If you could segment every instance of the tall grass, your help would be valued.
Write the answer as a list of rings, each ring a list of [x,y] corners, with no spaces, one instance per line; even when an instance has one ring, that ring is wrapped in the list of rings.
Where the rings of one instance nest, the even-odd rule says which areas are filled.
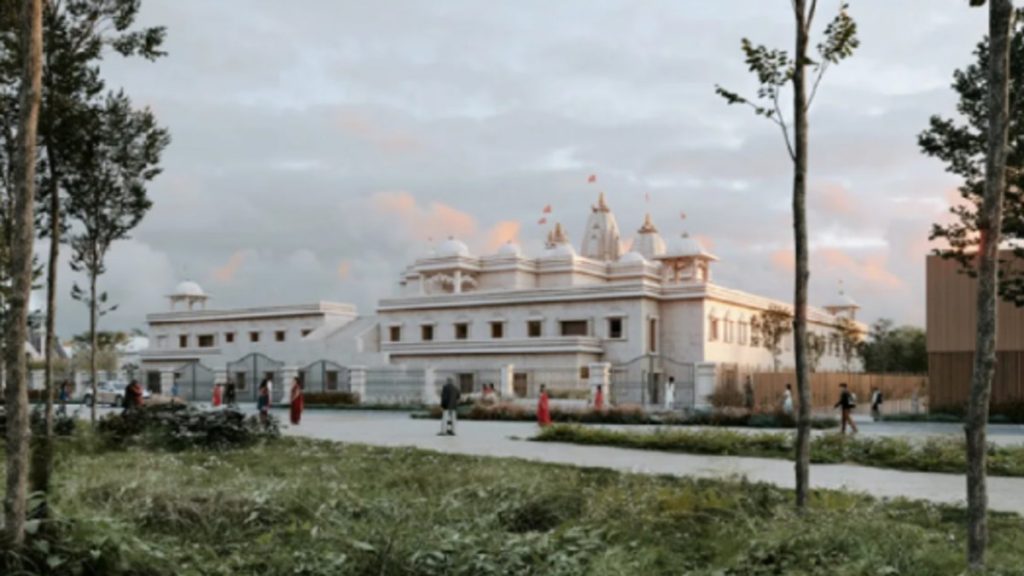
[[[895,574],[928,576],[959,575],[964,541],[961,510],[906,501],[884,502],[837,492],[814,492],[808,515],[794,515],[788,492],[762,484],[653,477],[510,460],[464,457],[407,449],[385,449],[288,438],[234,451],[148,452],[138,448],[106,452],[100,444],[79,438],[61,446],[57,472],[55,512],[61,522],[39,529],[58,533],[32,545],[46,543],[47,551],[28,554],[33,574],[249,575],[599,575]],[[992,573],[1015,573],[1024,557],[1024,523],[1018,516],[993,516]]]

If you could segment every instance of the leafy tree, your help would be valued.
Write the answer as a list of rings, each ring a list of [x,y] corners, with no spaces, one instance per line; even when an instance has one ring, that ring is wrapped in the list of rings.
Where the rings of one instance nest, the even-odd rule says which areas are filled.
[[[840,353],[843,361],[843,369],[848,372],[852,371],[854,361],[859,354],[863,339],[861,331],[855,322],[851,319],[842,316],[838,321],[837,326],[839,338]]]
[[[114,310],[116,306],[107,306],[107,293],[98,291],[97,280],[106,270],[105,259],[114,241],[128,238],[131,231],[139,224],[151,205],[145,186],[161,172],[158,165],[161,153],[171,140],[167,131],[157,125],[155,118],[149,110],[134,110],[128,97],[122,92],[109,95],[96,113],[89,116],[86,148],[79,158],[80,163],[67,179],[68,199],[68,214],[80,225],[71,234],[72,269],[87,274],[89,284],[87,290],[74,285],[72,296],[87,305],[90,315],[91,348],[93,359],[90,373],[93,389],[91,415],[95,420],[96,376],[95,354],[98,348],[97,326],[99,317]]]
[[[910,326],[894,327],[894,322],[890,319],[882,318],[872,324],[867,341],[862,344],[860,352],[866,372],[877,373],[912,373],[919,374],[927,372],[926,334],[921,328]]]
[[[771,353],[773,360],[773,370],[777,372],[780,368],[780,358],[784,340],[793,331],[793,315],[787,308],[773,306],[756,318],[756,325],[759,329],[761,343]]]
[[[825,351],[827,344],[827,340],[826,336],[813,333],[808,333],[807,356],[810,372],[816,372]]]
[[[791,57],[786,51],[753,44],[744,37],[741,45],[749,70],[757,76],[759,86],[756,99],[752,100],[718,86],[715,91],[729,103],[749,105],[755,113],[775,123],[780,127],[787,151],[793,164],[793,186],[792,199],[796,264],[795,269],[794,318],[796,375],[799,404],[796,450],[796,506],[801,510],[805,508],[809,488],[811,404],[807,355],[807,294],[809,279],[806,209],[806,194],[808,163],[808,112],[824,74],[830,66],[850,57],[859,44],[856,22],[847,14],[848,5],[842,1],[838,14],[825,28],[821,42],[817,46],[818,60],[814,60],[808,53],[809,40],[818,0],[791,0],[795,26],[795,54]],[[783,112],[780,100],[784,88],[788,83],[793,87],[792,140],[790,136],[790,124]],[[807,90],[808,71],[812,78],[810,94]]]
[[[46,434],[39,437],[33,452],[32,491],[48,493],[52,454],[55,351],[56,293],[60,247],[67,231],[65,208],[68,180],[74,177],[73,170],[86,164],[77,157],[88,148],[84,127],[90,123],[89,116],[102,109],[92,104],[102,100],[105,87],[98,65],[108,48],[124,56],[140,56],[151,60],[163,54],[159,50],[165,31],[161,26],[132,30],[140,5],[140,0],[51,0],[44,5],[43,24],[44,35],[43,86],[39,132],[40,163],[38,180],[40,237],[49,239],[46,291],[46,331],[44,377],[46,391]]]
[[[954,71],[952,87],[959,97],[955,117],[931,116],[928,128],[918,136],[919,146],[924,153],[945,162],[947,171],[964,179],[958,190],[965,203],[949,208],[955,218],[952,222],[933,224],[929,239],[943,241],[948,247],[936,249],[934,253],[958,262],[962,272],[977,278],[979,270],[975,260],[980,244],[979,223],[985,191],[989,120],[989,72],[990,42],[987,36],[976,46],[974,63],[961,70]],[[1003,213],[1000,235],[1007,240],[1024,240],[1024,124],[1012,121],[1009,126],[1007,157],[1007,186],[1004,194]],[[1020,117],[1024,112],[1024,9],[1017,9],[1011,30],[1009,74],[1011,117]],[[999,291],[1004,300],[1024,307],[1024,267],[1002,266],[1000,272]],[[1017,258],[1024,258],[1024,243],[1007,243],[1002,248]]]
[[[20,25],[17,29],[21,40],[18,50],[23,66],[19,82],[18,125],[14,144],[12,224],[8,244],[10,262],[9,275],[13,284],[9,297],[5,328],[7,380],[6,391],[7,427],[6,450],[6,489],[4,503],[4,526],[6,539],[14,548],[24,545],[29,461],[29,425],[26,359],[22,349],[27,337],[28,308],[33,276],[34,214],[37,129],[41,96],[42,0],[25,0],[20,3]],[[15,3],[6,3],[8,11]]]

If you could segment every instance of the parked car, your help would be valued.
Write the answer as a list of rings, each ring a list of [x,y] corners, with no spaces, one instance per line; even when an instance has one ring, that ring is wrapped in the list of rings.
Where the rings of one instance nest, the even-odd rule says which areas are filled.
[[[96,396],[97,404],[104,404],[116,407],[122,406],[127,383],[118,381],[110,381],[106,382],[101,382],[97,385]],[[92,390],[88,388],[83,395],[83,405],[91,405],[92,399]],[[143,389],[143,400],[150,398],[151,394],[149,390]]]

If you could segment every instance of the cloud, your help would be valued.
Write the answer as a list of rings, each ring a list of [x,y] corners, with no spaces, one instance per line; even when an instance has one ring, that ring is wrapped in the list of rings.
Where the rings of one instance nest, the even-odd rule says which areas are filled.
[[[215,280],[219,283],[229,283],[234,279],[238,271],[245,263],[247,252],[241,250],[233,253],[229,259],[224,265],[213,270],[212,275]]]
[[[491,253],[495,251],[503,245],[509,242],[518,242],[518,239],[521,227],[521,223],[517,221],[501,221],[494,225],[488,232],[484,249],[487,253]]]
[[[351,261],[343,260],[338,265],[336,270],[337,276],[340,281],[344,282],[350,279],[351,275],[352,265]]]
[[[425,207],[420,206],[412,194],[405,191],[397,192],[379,192],[372,195],[371,203],[378,213],[392,219],[396,219],[407,237],[421,241],[432,239],[436,241],[449,237],[468,238],[477,233],[478,223],[473,216],[440,202],[432,201]]]

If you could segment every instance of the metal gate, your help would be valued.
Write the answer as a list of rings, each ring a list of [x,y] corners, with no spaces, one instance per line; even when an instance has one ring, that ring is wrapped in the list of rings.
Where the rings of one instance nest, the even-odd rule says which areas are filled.
[[[323,360],[312,363],[300,371],[304,390],[311,392],[351,392],[351,386],[348,368],[332,361]]]
[[[626,362],[612,365],[610,375],[611,401],[617,404],[635,404],[662,407],[666,404],[667,385],[670,378],[674,379],[675,388],[672,404],[673,408],[693,407],[695,400],[695,364],[687,362],[681,362],[665,356],[653,355],[642,355]]]
[[[284,362],[276,361],[261,353],[251,353],[227,365],[229,379],[235,384],[239,400],[250,398],[253,402],[257,399],[259,384],[268,375],[273,381],[272,402],[280,403],[285,393],[281,372]]]
[[[214,371],[198,362],[189,362],[177,368],[174,373],[174,381],[177,388],[177,396],[191,402],[197,402],[210,401],[215,380],[215,375]]]

